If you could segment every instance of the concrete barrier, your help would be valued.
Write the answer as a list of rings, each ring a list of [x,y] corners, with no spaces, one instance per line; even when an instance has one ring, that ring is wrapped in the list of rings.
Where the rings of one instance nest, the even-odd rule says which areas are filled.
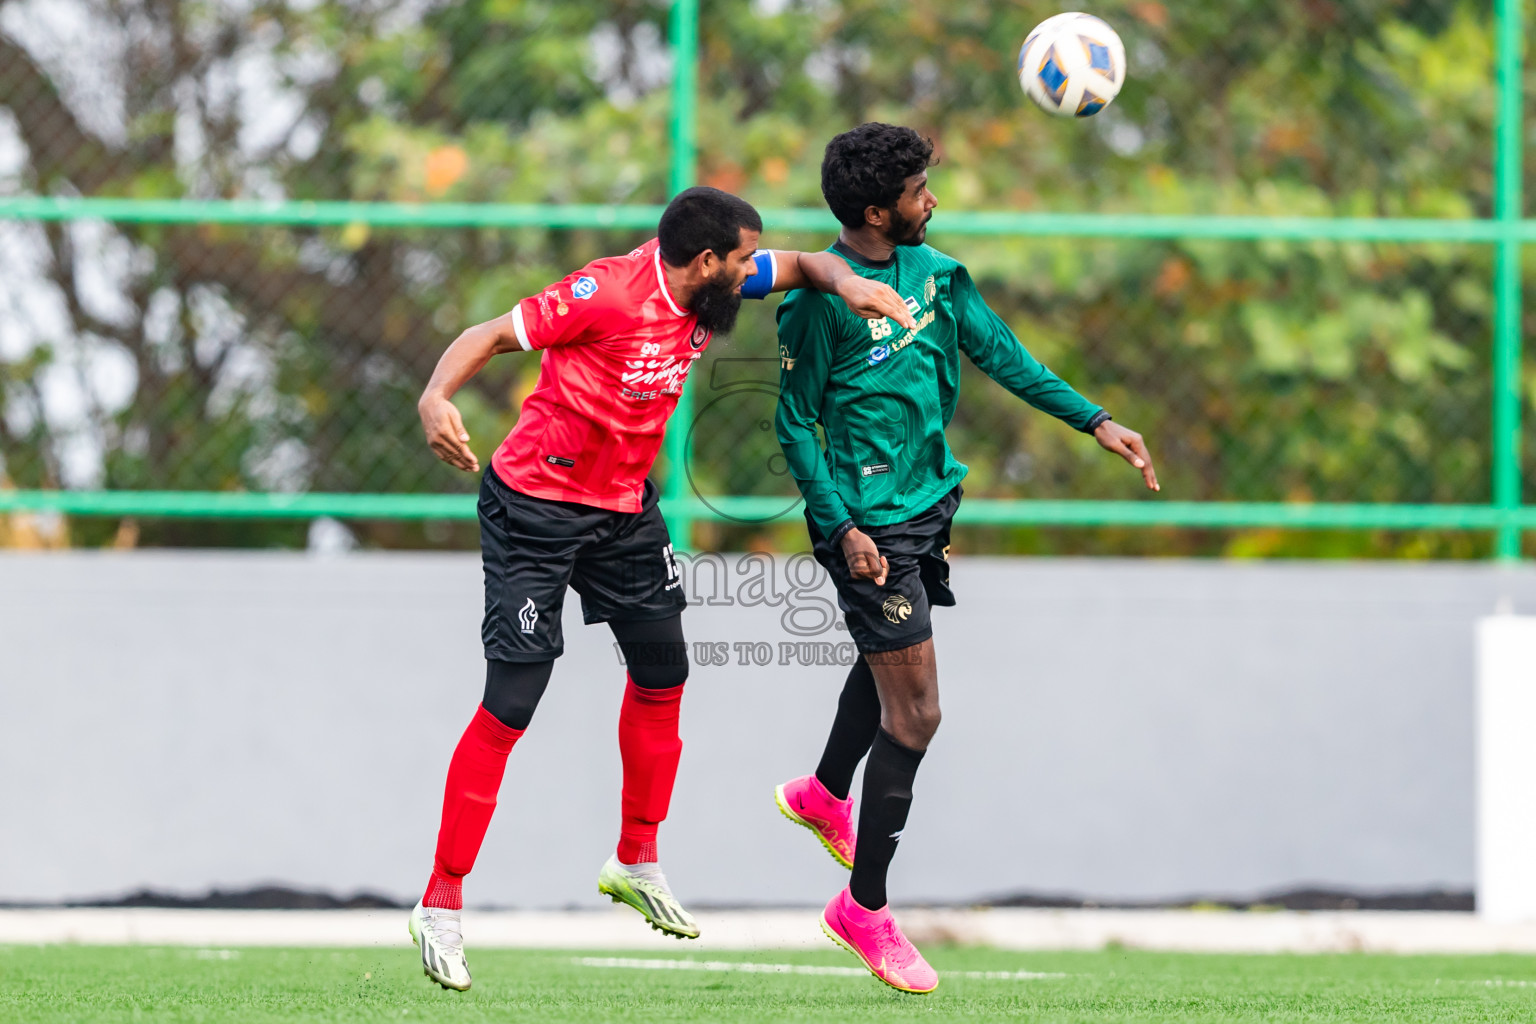
[[[1472,565],[1249,564],[956,558],[953,573],[961,606],[936,613],[945,720],[923,769],[891,888],[898,901],[960,902],[1023,890],[1121,898],[1248,893],[1307,881],[1368,889],[1471,886],[1474,874],[1473,624],[1501,602],[1536,609],[1536,573]],[[328,559],[263,552],[0,555],[0,771],[11,781],[0,801],[0,900],[33,901],[112,895],[147,886],[186,894],[272,882],[345,894],[364,889],[414,898],[429,869],[445,766],[480,693],[480,569],[475,556],[363,554]],[[772,785],[814,767],[844,673],[846,635],[832,624],[830,587],[784,560],[731,558],[685,565],[697,604],[684,619],[696,660],[683,713],[684,763],[660,850],[679,895],[699,905],[821,903],[846,877],[810,838],[774,813]],[[568,652],[509,768],[498,814],[467,892],[470,903],[536,908],[596,905],[595,874],[617,834],[619,775],[615,730],[623,673],[606,628],[583,626],[573,599],[564,611]]]

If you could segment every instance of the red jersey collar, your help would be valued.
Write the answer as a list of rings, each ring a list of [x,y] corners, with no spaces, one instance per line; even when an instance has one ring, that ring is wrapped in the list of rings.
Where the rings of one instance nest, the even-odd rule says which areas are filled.
[[[680,308],[674,300],[667,285],[658,246],[654,256],[654,260],[659,289],[673,313],[680,317],[688,315],[686,311]]]

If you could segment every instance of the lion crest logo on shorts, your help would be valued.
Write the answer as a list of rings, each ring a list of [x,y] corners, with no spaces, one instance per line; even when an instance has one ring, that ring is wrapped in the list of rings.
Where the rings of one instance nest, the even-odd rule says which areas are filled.
[[[910,602],[904,595],[898,593],[890,596],[883,602],[882,611],[885,617],[893,624],[901,624],[909,617],[912,611],[912,606]]]

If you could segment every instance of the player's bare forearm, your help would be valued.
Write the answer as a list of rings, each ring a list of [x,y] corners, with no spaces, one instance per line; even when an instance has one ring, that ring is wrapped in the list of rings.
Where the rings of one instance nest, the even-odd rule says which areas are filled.
[[[1146,488],[1160,492],[1160,487],[1151,458],[1142,435],[1109,419],[1094,429],[1093,436],[1103,448],[1122,457],[1142,474]]]
[[[494,355],[518,348],[516,337],[509,315],[467,329],[450,345],[440,358],[418,403],[418,411],[429,446],[438,457],[450,465],[468,472],[479,472],[479,462],[467,443],[470,439],[458,410],[451,401],[453,395],[487,364]]]
[[[865,319],[889,318],[908,330],[916,327],[915,321],[900,296],[888,285],[862,277],[854,272],[843,259],[830,252],[809,253],[797,252],[779,252],[780,261],[775,290],[789,290],[808,287],[825,293],[839,296],[854,314]]]
[[[835,294],[837,282],[844,276],[854,275],[843,260],[829,252],[813,253],[779,250],[776,253],[777,270],[774,291],[786,291],[804,288],[810,288]]]
[[[440,358],[423,393],[423,399],[431,395],[449,399],[482,369],[492,356],[519,349],[510,314],[465,329],[444,352]]]

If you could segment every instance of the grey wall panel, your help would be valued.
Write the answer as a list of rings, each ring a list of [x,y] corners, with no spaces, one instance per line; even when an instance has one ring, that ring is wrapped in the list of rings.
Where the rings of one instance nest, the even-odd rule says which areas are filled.
[[[957,558],[953,575],[961,606],[936,613],[945,720],[917,782],[917,799],[892,876],[896,899],[959,900],[1024,889],[1122,898],[1256,890],[1310,880],[1371,888],[1472,884],[1472,624],[1503,599],[1522,611],[1536,610],[1536,573],[1472,565],[1245,564]],[[456,555],[145,554],[0,555],[0,772],[0,900],[40,900],[113,894],[144,885],[186,892],[272,881],[349,893],[361,887],[414,896],[429,870],[445,765],[481,691],[479,560]],[[811,838],[775,814],[771,786],[814,767],[845,667],[778,663],[788,607],[800,628],[814,626],[831,592],[793,593],[775,565],[777,603],[743,604],[749,576],[732,576],[731,603],[693,607],[684,620],[691,641],[725,646],[728,665],[695,664],[683,710],[684,762],[660,849],[682,897],[735,904],[823,901],[845,876]],[[471,902],[535,907],[595,904],[595,873],[617,834],[620,767],[614,738],[623,673],[605,627],[583,627],[574,598],[566,607],[567,652],[529,732],[512,756],[498,814],[467,893]],[[739,644],[770,644],[772,665],[741,664]],[[846,645],[836,628],[808,639]]]

